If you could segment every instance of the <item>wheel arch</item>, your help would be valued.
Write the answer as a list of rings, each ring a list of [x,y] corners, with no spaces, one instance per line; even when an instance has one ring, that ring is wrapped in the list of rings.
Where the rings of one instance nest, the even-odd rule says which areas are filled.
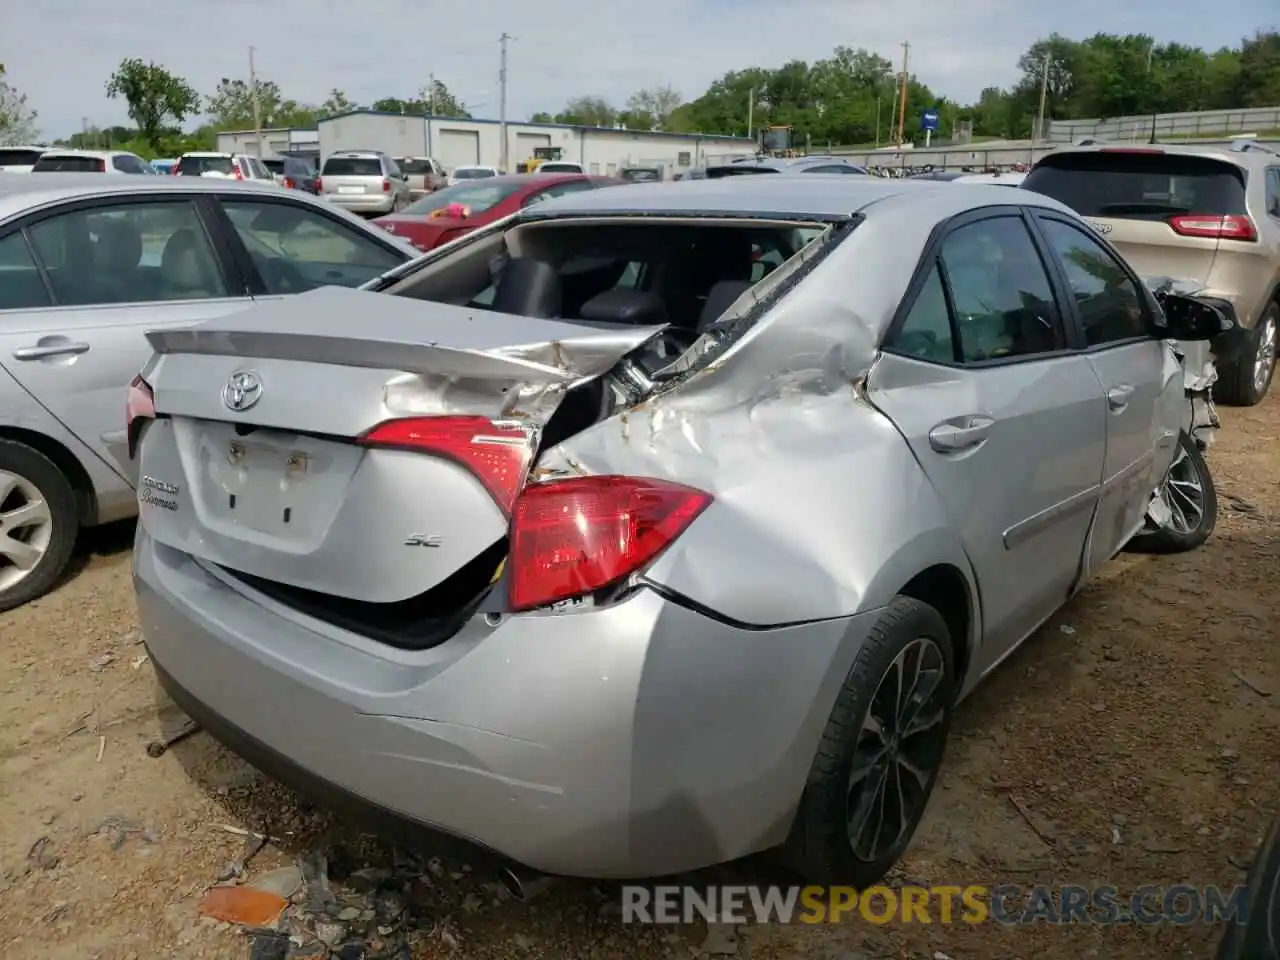
[[[28,446],[49,459],[68,479],[76,496],[80,521],[83,526],[94,526],[97,516],[97,499],[93,483],[86,469],[77,457],[62,443],[40,432],[19,427],[0,425],[0,440],[8,440]]]

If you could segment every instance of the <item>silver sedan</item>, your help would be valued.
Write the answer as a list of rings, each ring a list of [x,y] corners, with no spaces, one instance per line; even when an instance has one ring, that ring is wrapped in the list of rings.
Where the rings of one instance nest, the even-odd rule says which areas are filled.
[[[134,574],[144,639],[163,685],[207,731],[288,781],[475,841],[532,870],[603,877],[666,875],[774,848],[815,882],[869,886],[904,852],[937,779],[955,704],[1121,549],[1190,550],[1211,535],[1217,511],[1213,483],[1193,430],[1177,338],[1205,341],[1230,323],[1199,300],[1150,294],[1117,253],[1064,205],[1029,192],[852,177],[746,177],[615,187],[545,202],[445,246],[361,291],[323,289],[187,329],[151,332],[155,353],[134,385],[131,427],[144,477]]]
[[[264,301],[326,285],[356,286],[414,257],[417,251],[334,207],[279,188],[197,178],[119,177],[70,173],[34,173],[0,178],[0,610],[17,606],[48,591],[64,571],[80,528],[132,516],[137,508],[125,451],[125,385],[150,354],[143,332],[222,316]]]

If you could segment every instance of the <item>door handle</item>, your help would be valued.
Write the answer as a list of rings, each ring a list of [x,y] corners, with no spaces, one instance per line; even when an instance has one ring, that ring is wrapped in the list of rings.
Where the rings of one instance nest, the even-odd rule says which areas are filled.
[[[67,341],[58,343],[18,348],[13,351],[13,357],[20,361],[27,361],[82,354],[90,351],[90,344],[82,342],[75,342]]]
[[[1121,385],[1111,388],[1107,393],[1107,400],[1109,408],[1113,411],[1121,411],[1127,406],[1132,398],[1135,389],[1129,385]]]
[[[938,452],[951,453],[967,450],[978,446],[988,437],[995,421],[988,417],[979,415],[971,415],[942,422],[931,429],[928,436],[931,447]]]

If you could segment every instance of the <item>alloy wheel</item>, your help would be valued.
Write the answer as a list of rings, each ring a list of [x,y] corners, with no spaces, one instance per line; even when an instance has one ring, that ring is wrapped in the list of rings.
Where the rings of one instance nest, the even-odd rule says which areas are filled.
[[[1169,508],[1170,514],[1169,524],[1179,534],[1189,534],[1198,528],[1203,519],[1205,510],[1205,495],[1203,485],[1196,465],[1184,447],[1180,445],[1158,493]]]
[[[1259,332],[1257,353],[1255,358],[1253,378],[1255,391],[1259,394],[1266,389],[1270,380],[1277,357],[1277,333],[1275,317],[1268,316],[1263,319],[1263,324]]]
[[[26,578],[36,567],[49,549],[53,531],[52,513],[44,497],[36,486],[20,475],[0,470],[0,590],[8,590]]]
[[[947,714],[946,663],[940,646],[933,640],[922,636],[905,645],[880,679],[860,728],[847,790],[847,835],[854,857],[863,862],[875,862],[892,850],[913,827],[924,808],[934,770],[940,762],[946,736],[945,721]]]

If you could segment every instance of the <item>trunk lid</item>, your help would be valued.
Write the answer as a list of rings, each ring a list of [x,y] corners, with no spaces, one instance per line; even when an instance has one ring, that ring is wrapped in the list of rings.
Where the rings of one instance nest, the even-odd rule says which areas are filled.
[[[1021,186],[1060,200],[1085,218],[1118,249],[1137,273],[1170,277],[1200,285],[1207,284],[1221,245],[1239,242],[1214,236],[1189,236],[1175,230],[1175,218],[1242,216],[1247,214],[1243,171],[1230,161],[1162,151],[1158,148],[1133,147],[1051,154],[1038,162]]]
[[[338,288],[323,288],[195,327],[149,332],[155,355],[145,374],[153,389],[158,420],[147,429],[140,453],[140,515],[146,530],[159,542],[235,572],[323,597],[381,605],[407,603],[446,583],[492,552],[506,536],[507,512],[474,470],[457,460],[416,450],[364,446],[358,438],[391,419],[470,415],[503,422],[491,432],[485,424],[472,443],[516,430],[531,462],[537,435],[570,387],[598,376],[660,331],[660,327],[604,330]],[[484,585],[495,570],[480,572]]]
[[[473,229],[474,225],[460,218],[395,215],[389,215],[374,219],[373,223],[385,231],[405,240],[421,251],[428,251],[441,244],[441,240],[446,234],[450,234],[450,239],[460,234],[460,228]]]

